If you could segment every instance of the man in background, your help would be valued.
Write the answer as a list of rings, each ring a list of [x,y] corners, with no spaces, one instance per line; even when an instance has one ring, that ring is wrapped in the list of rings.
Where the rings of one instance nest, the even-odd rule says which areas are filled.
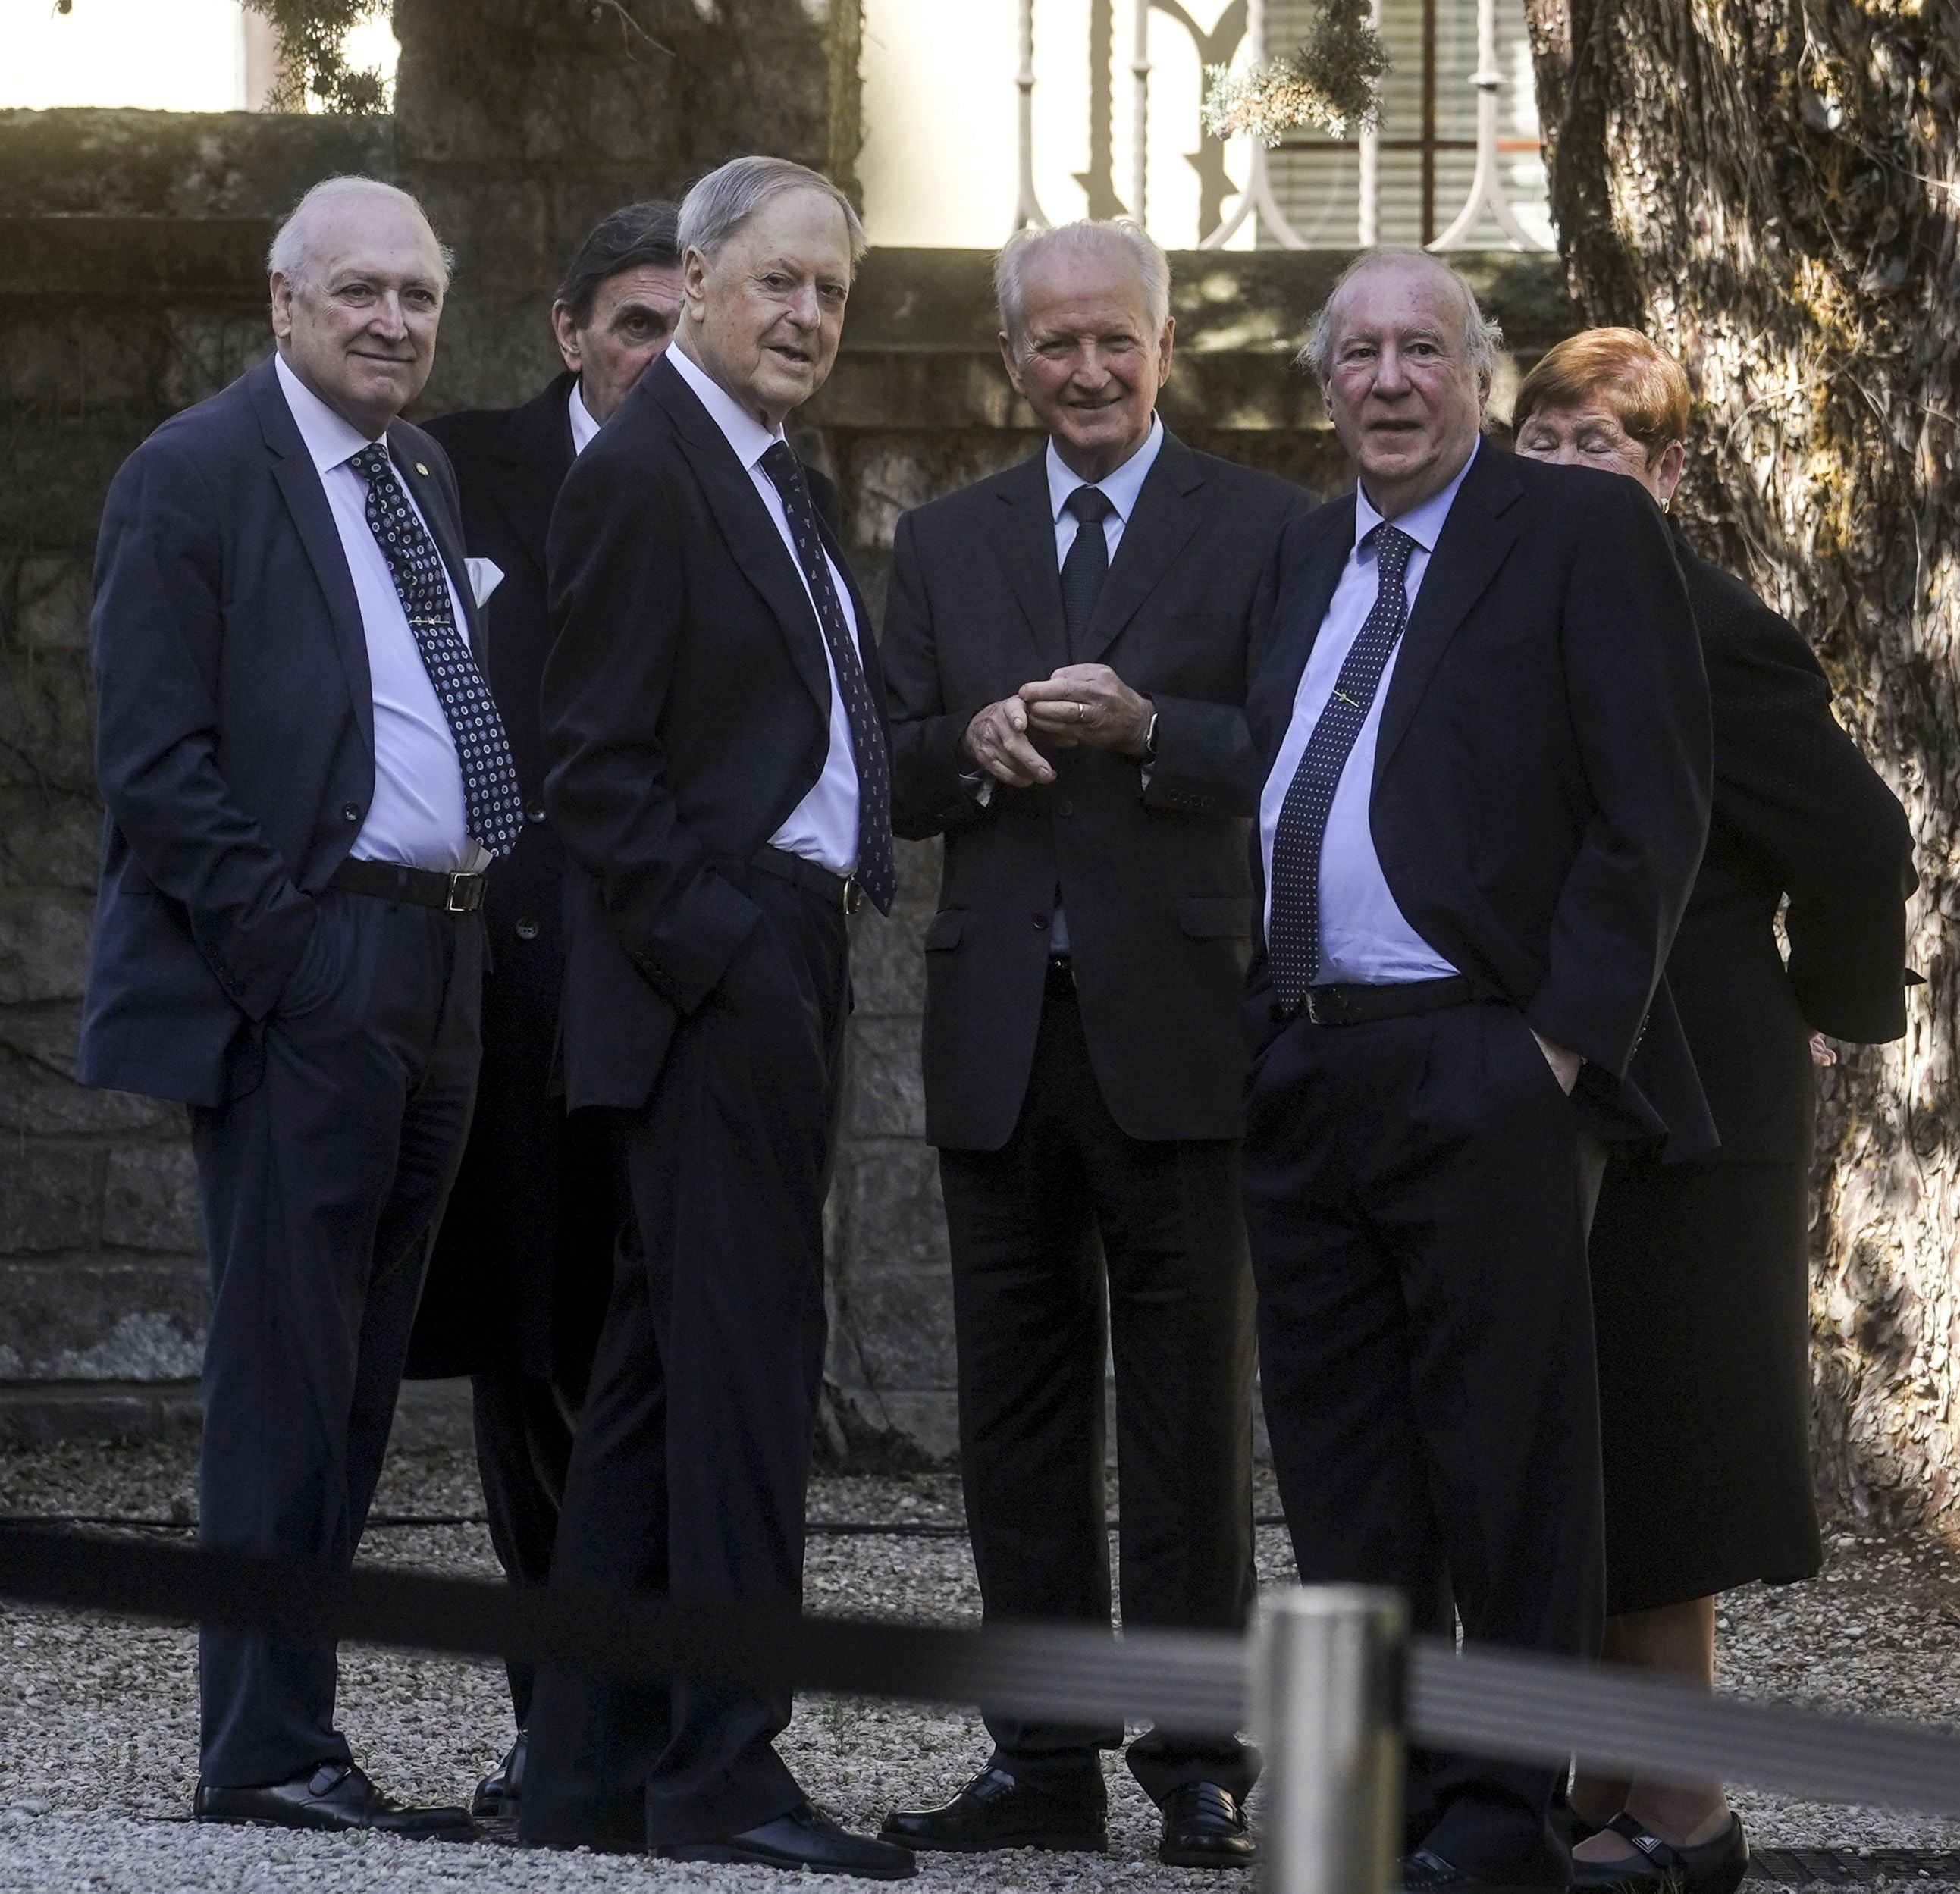
[[[441,416],[428,429],[450,455],[461,494],[464,546],[485,578],[488,680],[511,740],[525,808],[522,838],[487,884],[484,914],[492,953],[482,989],[484,1058],[474,1118],[457,1187],[434,1250],[410,1354],[410,1375],[471,1375],[476,1444],[491,1537],[503,1570],[514,1582],[546,1581],[577,1412],[583,1399],[607,1295],[617,1218],[606,1126],[590,1114],[568,1116],[551,1078],[563,966],[563,851],[543,809],[545,760],[537,703],[550,635],[545,549],[552,507],[572,463],[672,339],[680,296],[676,207],[654,201],[618,209],[593,230],[556,294],[551,320],[565,370],[523,406]],[[532,1666],[514,1660],[508,1666],[517,1736],[503,1763],[478,1785],[474,1813],[514,1816],[525,1765]]]
[[[1009,377],[1049,437],[1032,460],[906,515],[899,522],[882,648],[892,707],[896,823],[904,835],[946,838],[940,910],[928,929],[924,1071],[928,1138],[938,1147],[953,1266],[964,1492],[987,1618],[1110,1620],[1111,1587],[1104,1486],[1104,1362],[1115,1360],[1124,1623],[1239,1629],[1252,1597],[1250,1437],[1253,1308],[1238,1173],[1245,1055],[1239,1011],[1253,914],[1246,839],[1257,781],[1243,707],[1255,603],[1284,521],[1310,502],[1298,488],[1184,447],[1156,415],[1173,345],[1168,259],[1135,225],[1085,223],[1017,236],[999,259],[1001,344]],[[1062,1726],[989,1713],[992,1756],[944,1807],[892,1814],[885,1833],[913,1847],[950,1851],[1107,1846],[1101,1749],[1122,1746],[1122,1727]],[[1181,1867],[1243,1867],[1253,1858],[1242,1806],[1255,1768],[1243,1746],[1157,1729],[1129,1745],[1128,1765],[1162,1810],[1160,1859]]]

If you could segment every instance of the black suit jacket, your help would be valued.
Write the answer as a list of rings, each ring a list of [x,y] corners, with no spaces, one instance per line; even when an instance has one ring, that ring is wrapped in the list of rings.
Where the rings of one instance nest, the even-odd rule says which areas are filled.
[[[672,362],[664,357],[650,368],[567,476],[552,520],[548,551],[555,641],[545,670],[541,710],[548,761],[545,805],[568,855],[562,1032],[568,1106],[640,1106],[651,1093],[676,1023],[705,1002],[760,916],[743,888],[746,866],[816,783],[828,753],[830,688],[822,635],[797,567],[746,470]],[[850,587],[868,686],[878,702],[883,689],[871,622],[834,530],[835,492],[819,473],[807,468],[829,554]]]
[[[1157,707],[1157,758],[1147,775],[1134,759],[1091,748],[1056,750],[1054,785],[1020,791],[996,783],[984,807],[963,781],[962,737],[978,710],[1069,662],[1045,454],[904,516],[896,530],[883,647],[892,715],[895,826],[903,836],[946,835],[940,910],[928,927],[924,1057],[928,1138],[943,1147],[998,1150],[1011,1135],[1026,1092],[1042,1005],[1050,918],[1061,891],[1088,1049],[1110,1111],[1124,1131],[1138,1139],[1227,1139],[1240,1135],[1245,1053],[1238,1013],[1253,918],[1243,839],[1258,786],[1243,709],[1252,613],[1282,523],[1311,504],[1308,495],[1278,479],[1190,450],[1166,435],[1122,535],[1092,623],[1093,653]]]
[[[1702,560],[1681,542],[1678,549],[1703,645],[1713,712],[1714,805],[1707,851],[1668,964],[1668,976],[1721,1139],[1720,1160],[1800,1163],[1809,1151],[1815,1091],[1807,1034],[1813,1028],[1847,1040],[1876,1043],[1904,1033],[1905,899],[1917,885],[1910,830],[1901,804],[1832,717],[1828,683],[1803,636],[1737,580]],[[1776,940],[1776,912],[1787,893],[1787,967]]]
[[[410,1376],[455,1374],[514,1364],[539,1377],[557,1374],[575,1385],[600,1305],[609,1260],[609,1205],[603,1182],[578,1163],[584,1146],[564,1136],[551,1086],[562,971],[563,852],[542,807],[546,762],[537,705],[550,636],[545,565],[552,508],[574,457],[567,403],[576,377],[563,373],[531,401],[514,409],[453,412],[428,424],[453,462],[460,493],[465,550],[495,563],[504,576],[482,607],[488,682],[508,734],[527,818],[515,848],[488,876],[484,911],[491,948],[484,992],[485,1055],[469,1144],[431,1259],[408,1362]]]
[[[326,495],[269,358],[218,394],[164,422],[126,461],[110,488],[98,540],[91,643],[97,689],[97,768],[108,813],[78,1065],[81,1081],[210,1106],[249,1092],[261,1078],[262,1027],[312,935],[316,896],[356,840],[374,790],[373,702],[366,641],[354,586]],[[480,662],[483,649],[463,555],[455,484],[447,458],[428,435],[399,420],[387,432],[391,453],[439,545]]]
[[[1714,1134],[1662,973],[1706,839],[1710,792],[1710,704],[1694,620],[1666,523],[1645,492],[1624,476],[1522,461],[1484,442],[1458,492],[1414,603],[1383,704],[1370,804],[1370,829],[1389,887],[1412,928],[1487,993],[1517,1005],[1537,1032],[1583,1055],[1586,1093],[1608,1132],[1666,1131],[1677,1155],[1712,1147]],[[1351,493],[1286,529],[1272,616],[1249,710],[1254,738],[1268,771],[1286,734],[1300,679],[1353,543],[1355,504]],[[1263,953],[1254,965],[1251,1020],[1255,1035],[1271,1037]]]

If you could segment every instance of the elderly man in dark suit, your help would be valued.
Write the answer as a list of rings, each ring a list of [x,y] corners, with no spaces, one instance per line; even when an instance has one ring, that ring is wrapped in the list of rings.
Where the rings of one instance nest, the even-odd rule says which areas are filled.
[[[835,532],[833,493],[787,444],[782,425],[829,376],[863,237],[849,200],[821,176],[786,161],[752,157],[726,164],[692,189],[680,212],[683,304],[674,346],[647,371],[565,482],[548,548],[555,640],[544,675],[546,806],[568,857],[564,1051],[568,1106],[607,1113],[633,1212],[571,1460],[552,1580],[662,1592],[679,1601],[800,1606],[803,1505],[826,1340],[822,1228],[848,994],[847,918],[865,901],[888,909],[896,883],[881,678],[868,619]],[[845,1832],[810,1803],[772,1746],[791,1717],[789,1692],[714,1689],[692,1680],[627,1682],[550,1667],[538,1677],[520,1826],[527,1840],[897,1879],[913,1872],[907,1851]]]
[[[671,339],[681,294],[675,206],[652,201],[616,210],[592,231],[555,297],[552,320],[565,371],[520,408],[453,413],[430,424],[457,472],[466,552],[489,565],[485,614],[489,684],[511,743],[525,804],[526,828],[511,858],[488,883],[484,916],[493,953],[482,995],[484,1055],[474,1119],[451,1205],[436,1243],[410,1354],[409,1375],[471,1375],[476,1450],[492,1544],[513,1580],[546,1580],[572,1437],[605,1307],[616,1224],[607,1128],[590,1115],[566,1116],[551,1071],[562,974],[563,853],[542,807],[545,763],[537,701],[549,639],[545,552],[552,505],[572,463]],[[508,1667],[518,1736],[502,1765],[478,1784],[475,1813],[510,1816],[522,1786],[532,1672],[515,1660]]]
[[[431,438],[398,419],[430,372],[448,263],[415,201],[390,186],[344,177],[310,191],[273,241],[269,261],[275,357],[157,431],[123,466],[108,495],[97,562],[93,646],[100,704],[97,761],[109,817],[80,1063],[82,1078],[189,1103],[215,1291],[205,1364],[201,1513],[205,1541],[345,1567],[352,1561],[380,1471],[429,1244],[462,1149],[477,1071],[484,864],[511,848],[522,817],[511,750],[479,667],[479,633],[447,461]],[[212,1627],[201,1638],[202,1730],[198,1819],[424,1835],[467,1834],[463,1810],[405,1808],[368,1781],[334,1724],[335,1650]]]
[[[1409,1596],[1419,1626],[1446,1634],[1452,1601],[1468,1638],[1580,1656],[1597,1650],[1602,1608],[1600,1451],[1586,1237],[1608,1135],[1666,1132],[1682,1151],[1712,1142],[1712,1130],[1661,971],[1701,858],[1710,802],[1710,713],[1694,622],[1664,523],[1647,494],[1617,476],[1516,460],[1479,438],[1496,339],[1462,279],[1430,256],[1380,253],[1351,268],[1321,313],[1306,352],[1360,487],[1287,527],[1250,718],[1265,770],[1258,840],[1265,925],[1249,995],[1255,1042],[1245,1163],[1265,1409],[1283,1501],[1303,1579],[1392,1584]],[[1406,1889],[1491,1890],[1565,1886],[1570,1860],[1548,1819],[1561,1771],[1538,1765],[1430,1755],[1411,1767]]]
[[[1252,1293],[1238,1187],[1245,1050],[1238,1017],[1253,912],[1244,839],[1258,785],[1243,711],[1252,609],[1284,521],[1309,503],[1300,489],[1182,446],[1154,412],[1172,355],[1168,260],[1134,225],[1087,223],[1017,237],[1000,259],[1001,346],[1009,376],[1049,435],[1035,457],[900,520],[882,647],[892,705],[896,823],[902,834],[946,836],[940,910],[928,928],[924,1070],[928,1138],[939,1147],[955,1291],[963,1483],[988,1617],[1109,1619],[1102,1423],[1106,1337],[1115,1363],[1125,1623],[1238,1628],[1252,1596],[1250,1442]],[[1042,1725],[993,1714],[988,1765],[944,1808],[892,1814],[886,1833],[928,1849],[1106,1848],[1105,1790],[1096,1751],[1122,1746],[1122,1728]],[[1160,1859],[1179,1866],[1239,1867],[1253,1858],[1240,1805],[1255,1771],[1242,1746],[1154,1730],[1130,1745],[1128,1766],[1163,1810]]]

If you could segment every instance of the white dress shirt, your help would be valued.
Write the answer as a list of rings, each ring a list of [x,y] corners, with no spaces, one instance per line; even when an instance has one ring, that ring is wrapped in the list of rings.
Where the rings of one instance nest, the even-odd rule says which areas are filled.
[[[842,877],[855,873],[858,855],[859,788],[848,715],[828,644],[819,626],[819,635],[830,688],[829,750],[819,779],[770,841],[773,846],[810,860]],[[745,469],[769,514],[816,616],[816,603],[797,555],[780,493],[759,463],[769,447],[785,438],[781,430],[767,431],[676,345],[667,355],[701,401]],[[842,614],[861,659],[861,638],[848,584],[826,552],[826,562]]]
[[[371,442],[304,385],[281,356],[275,358],[278,382],[325,492],[353,583],[364,634],[372,694],[375,778],[373,798],[351,852],[357,858],[443,872],[481,866],[488,857],[467,832],[463,780],[453,737],[415,641],[387,562],[366,517],[368,483],[346,463]],[[445,568],[453,623],[466,639],[468,619]],[[397,467],[397,480],[425,528],[428,524],[415,499],[415,477]]]
[[[1343,770],[1328,813],[1319,867],[1319,908],[1322,951],[1316,983],[1392,984],[1449,976],[1459,970],[1419,935],[1405,918],[1386,882],[1370,826],[1370,800],[1379,731],[1402,641],[1398,640]],[[1297,690],[1291,723],[1262,794],[1259,835],[1267,883],[1265,924],[1270,931],[1274,836],[1286,796],[1315,727],[1331,698],[1341,668],[1377,598],[1379,581],[1376,546],[1362,543],[1383,517],[1357,485],[1354,542]],[[1462,469],[1441,492],[1390,523],[1414,541],[1404,579],[1411,616],[1437,539],[1478,448],[1475,445]]]
[[[600,424],[592,417],[582,399],[582,380],[575,378],[569,391],[568,406],[572,444],[575,458],[583,452],[599,431]]]
[[[1113,564],[1127,520],[1134,511],[1141,488],[1160,450],[1164,432],[1160,419],[1153,414],[1150,429],[1144,443],[1112,473],[1096,482],[1087,482],[1064,464],[1052,438],[1047,447],[1045,460],[1052,510],[1055,524],[1058,574],[1081,526],[1066,506],[1067,499],[1081,485],[1093,485],[1109,500],[1112,509],[1101,523],[1109,561]],[[1058,902],[1049,925],[1049,951],[1055,955],[1068,953],[1071,949],[1065,913]],[[988,778],[982,801],[990,801],[992,779]]]

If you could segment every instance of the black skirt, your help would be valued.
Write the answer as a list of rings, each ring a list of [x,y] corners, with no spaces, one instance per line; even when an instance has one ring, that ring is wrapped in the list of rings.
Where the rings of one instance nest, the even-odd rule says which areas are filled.
[[[1608,1166],[1592,1229],[1589,1251],[1599,1368],[1609,1612],[1618,1614],[1688,1600],[1753,1581],[1787,1583],[1815,1575],[1822,1557],[1809,1469],[1807,1177],[1801,1164],[1733,1163],[1666,1166],[1643,1154],[1620,1157]]]

